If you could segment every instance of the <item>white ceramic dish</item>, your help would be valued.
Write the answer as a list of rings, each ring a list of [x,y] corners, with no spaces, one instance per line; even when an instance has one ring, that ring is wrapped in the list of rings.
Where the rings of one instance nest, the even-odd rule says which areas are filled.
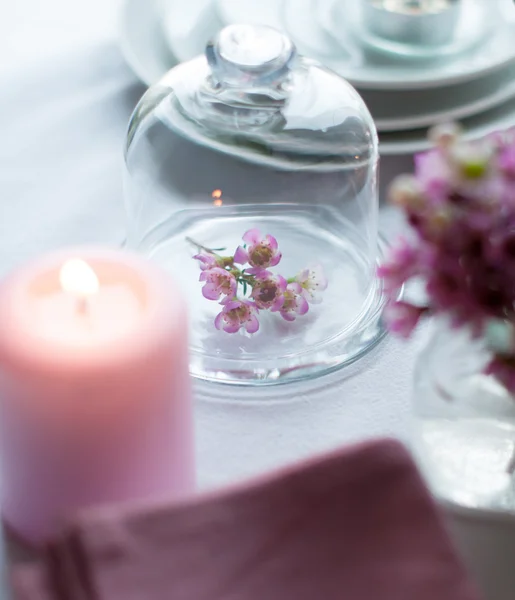
[[[359,0],[242,0],[190,0],[185,4],[180,0],[163,0],[162,8],[165,36],[174,55],[181,61],[189,59],[201,52],[207,39],[225,24],[240,21],[252,23],[260,21],[276,27],[282,25],[294,39],[301,52],[319,59],[362,89],[418,89],[442,86],[474,79],[500,68],[515,59],[515,7],[512,0],[462,0],[464,17],[459,25],[455,47],[462,50],[428,63],[379,51],[366,43],[367,37],[363,35],[356,37],[361,28],[360,21]],[[481,37],[478,27],[485,23],[484,10],[488,15],[483,33],[494,32],[479,44],[473,45],[473,41]],[[499,7],[500,15],[496,15],[495,6]],[[152,10],[151,0],[145,4]]]
[[[361,35],[360,13],[358,0],[283,0],[282,20],[284,28],[291,36],[301,52],[317,58],[361,89],[424,89],[454,84],[474,79],[500,69],[515,60],[515,6],[513,0],[464,0],[463,19],[459,27],[459,38],[462,51],[447,55],[429,62],[409,58],[379,51],[366,42],[366,36]],[[484,9],[488,9],[485,31],[492,33],[475,46],[468,30],[477,28]],[[496,5],[499,9],[499,15],[495,14]]]
[[[502,20],[495,35],[485,43],[465,53],[428,64],[402,60],[392,65],[391,59],[381,53],[371,53],[355,43],[345,51],[333,37],[325,34],[323,29],[331,20],[332,0],[317,0],[317,13],[320,23],[316,24],[310,13],[302,11],[304,3],[307,11],[312,0],[277,0],[261,0],[257,6],[254,0],[191,0],[185,5],[181,0],[126,0],[122,10],[121,35],[122,48],[129,63],[141,79],[148,84],[152,83],[178,62],[192,57],[203,51],[206,39],[225,24],[242,19],[246,15],[246,22],[256,22],[262,16],[276,27],[281,13],[294,9],[297,16],[295,22],[296,30],[290,22],[290,33],[297,38],[302,31],[309,39],[309,45],[300,43],[300,50],[308,54],[317,54],[319,59],[339,72],[360,89],[389,90],[423,89],[451,85],[485,76],[515,61],[515,6],[512,0],[491,0],[500,3]],[[351,6],[348,14],[354,14]],[[357,0],[343,0],[351,3]]]
[[[387,91],[371,90],[359,90],[374,117],[378,130],[382,132],[401,131],[431,126],[440,122],[467,118],[495,107],[515,97],[515,64],[511,64],[504,68],[477,79],[441,88],[433,88],[426,90]]]
[[[496,107],[478,115],[461,120],[466,139],[472,140],[477,139],[494,131],[515,127],[515,98],[511,99]],[[382,155],[403,155],[428,150],[431,146],[427,138],[427,129],[416,129],[411,131],[393,132],[385,132],[380,134],[380,150]]]

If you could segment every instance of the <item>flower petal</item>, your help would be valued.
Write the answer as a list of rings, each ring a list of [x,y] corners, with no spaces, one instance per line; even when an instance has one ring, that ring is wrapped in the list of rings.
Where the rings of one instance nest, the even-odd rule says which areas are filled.
[[[245,326],[246,331],[250,334],[256,333],[259,329],[259,321],[255,315],[252,315],[248,321],[246,321]]]
[[[207,254],[200,253],[192,257],[200,262],[199,266],[201,270],[205,270],[217,265],[217,261],[215,255]]]
[[[226,277],[230,274],[224,269],[220,267],[216,266],[209,270],[209,273],[221,277]]]
[[[283,319],[290,322],[295,321],[295,314],[290,312],[285,311],[281,311],[280,314]]]
[[[297,299],[296,306],[296,310],[297,314],[301,315],[305,315],[308,311],[309,309],[309,305],[305,298],[301,296],[300,295]]]
[[[223,327],[224,331],[231,334],[233,333],[237,333],[239,331],[241,324],[238,322],[225,322],[224,326]]]
[[[300,284],[302,284],[308,280],[309,276],[310,273],[309,268],[304,268],[306,269],[303,269],[296,275],[295,280]]]
[[[202,293],[205,298],[209,300],[217,300],[219,299],[221,294],[216,285],[212,283],[209,282],[204,285],[202,289]]]
[[[400,336],[406,338],[410,336],[427,310],[425,307],[416,306],[404,301],[398,301],[387,304],[384,310],[384,317],[389,329]]]
[[[251,229],[244,233],[242,237],[243,241],[247,243],[248,244],[257,244],[261,241],[262,237],[261,233],[259,229]]]
[[[261,267],[252,267],[248,269],[246,269],[246,273],[249,274],[254,275],[256,278],[261,279],[265,279],[270,276],[272,276],[272,273]]]
[[[313,295],[312,291],[308,289],[302,288],[300,293],[302,297],[306,299],[309,302],[315,303],[316,305],[316,300]]]
[[[215,317],[214,323],[215,327],[219,330],[222,329],[223,325],[223,320],[224,314],[225,313],[221,312]]]
[[[269,245],[273,250],[277,250],[278,246],[278,244],[276,238],[269,234],[265,236],[265,238]]]
[[[233,297],[235,294],[236,296],[237,288],[237,282],[235,277],[231,275],[230,284],[230,293],[226,295]]]
[[[271,313],[272,312],[276,312],[280,310],[284,304],[285,302],[285,298],[283,294],[280,294],[275,300],[272,304],[270,308]]]
[[[315,284],[318,291],[324,291],[328,285],[328,281],[325,275],[324,269],[321,264],[312,264],[308,266],[310,273],[312,284]]]
[[[228,312],[232,310],[236,309],[240,307],[242,303],[238,300],[228,297],[227,297],[221,302],[225,307],[225,312]]]
[[[276,266],[280,261],[282,257],[282,253],[281,252],[277,252],[272,258],[270,262],[270,266]]]
[[[292,282],[287,285],[287,289],[295,294],[301,294],[302,292],[302,288],[300,284],[296,282]]]
[[[248,254],[246,250],[242,247],[238,246],[234,255],[234,262],[238,264],[245,265],[248,261]]]
[[[286,279],[282,276],[281,275],[277,275],[276,278],[277,283],[279,288],[281,292],[284,292],[286,289],[288,285],[288,283]]]

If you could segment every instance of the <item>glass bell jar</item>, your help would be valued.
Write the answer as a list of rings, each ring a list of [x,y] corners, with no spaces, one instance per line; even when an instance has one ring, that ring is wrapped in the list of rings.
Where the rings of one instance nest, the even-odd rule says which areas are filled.
[[[190,306],[192,375],[203,379],[240,384],[278,383],[316,376],[354,362],[381,339],[382,290],[374,272],[379,258],[377,177],[378,141],[373,119],[357,92],[342,78],[313,61],[299,56],[292,42],[279,31],[263,26],[229,25],[207,44],[205,55],[174,68],[144,95],[131,118],[125,149],[125,192],[128,222],[127,244],[169,270],[181,285]]]

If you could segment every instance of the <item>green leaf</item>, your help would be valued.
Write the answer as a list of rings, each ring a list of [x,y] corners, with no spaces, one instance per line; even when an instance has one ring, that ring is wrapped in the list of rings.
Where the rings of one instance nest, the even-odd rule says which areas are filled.
[[[211,250],[214,252],[221,252],[226,250],[228,248],[224,247],[220,247],[222,248],[212,248]]]
[[[245,296],[247,293],[247,283],[244,279],[243,282],[243,292]]]

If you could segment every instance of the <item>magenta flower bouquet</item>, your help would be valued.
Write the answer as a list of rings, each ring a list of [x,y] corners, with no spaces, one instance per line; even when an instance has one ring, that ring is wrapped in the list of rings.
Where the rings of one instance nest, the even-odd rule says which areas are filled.
[[[436,146],[433,150],[415,157],[415,175],[402,175],[394,181],[390,191],[391,201],[402,209],[410,226],[410,233],[393,248],[390,259],[378,269],[390,300],[386,312],[386,320],[390,330],[406,337],[410,335],[422,317],[429,315],[445,315],[453,328],[468,327],[474,337],[483,337],[493,356],[486,371],[496,376],[511,392],[515,392],[515,129],[491,135],[481,141],[463,142],[457,125],[435,128],[430,135]],[[403,285],[418,279],[423,282],[426,296],[424,301],[399,300],[399,292]]]

